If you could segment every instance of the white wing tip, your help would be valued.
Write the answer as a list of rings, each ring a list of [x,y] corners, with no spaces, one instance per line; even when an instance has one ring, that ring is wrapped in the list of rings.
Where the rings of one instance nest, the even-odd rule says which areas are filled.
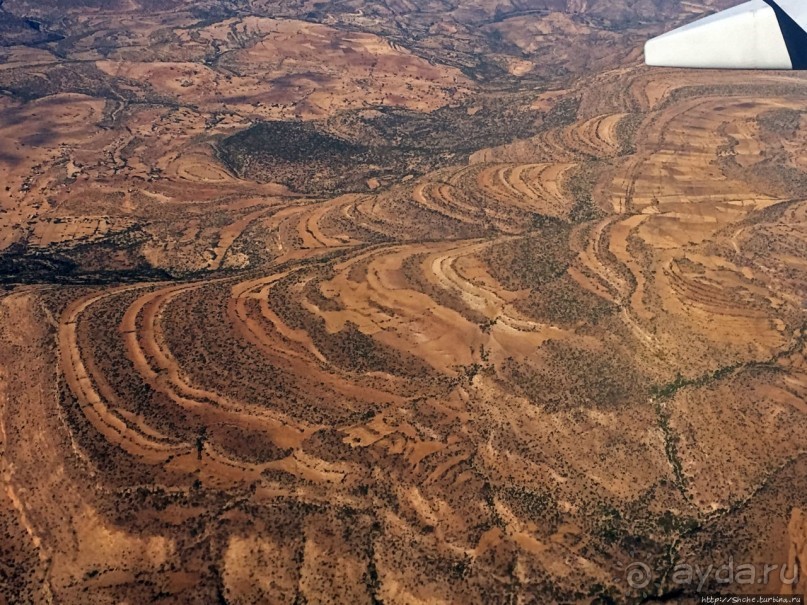
[[[754,0],[699,20],[652,39],[645,44],[645,61],[648,66],[671,67],[734,69],[791,69],[792,65],[787,47],[774,10],[762,0]]]

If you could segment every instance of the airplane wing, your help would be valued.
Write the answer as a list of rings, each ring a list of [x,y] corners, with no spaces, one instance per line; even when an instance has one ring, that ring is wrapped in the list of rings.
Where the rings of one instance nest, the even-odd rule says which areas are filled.
[[[732,8],[722,11],[662,35],[647,42],[645,46],[645,60],[648,65],[673,67],[741,69],[807,69],[807,0],[753,0]]]

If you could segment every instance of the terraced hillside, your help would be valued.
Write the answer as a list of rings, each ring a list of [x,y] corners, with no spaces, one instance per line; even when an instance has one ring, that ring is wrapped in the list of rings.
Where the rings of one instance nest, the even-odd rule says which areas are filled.
[[[5,602],[350,603],[503,603],[683,601],[701,591],[804,593],[807,570],[807,315],[807,244],[805,76],[777,73],[738,74],[650,70],[639,65],[641,39],[713,6],[617,2],[421,3],[73,2],[6,0],[0,23],[19,29],[0,48],[0,295],[0,600]],[[671,572],[682,562],[717,568],[729,562],[801,567],[800,583],[785,583],[779,573],[753,586],[679,582]],[[647,566],[646,582],[628,582],[637,562]]]

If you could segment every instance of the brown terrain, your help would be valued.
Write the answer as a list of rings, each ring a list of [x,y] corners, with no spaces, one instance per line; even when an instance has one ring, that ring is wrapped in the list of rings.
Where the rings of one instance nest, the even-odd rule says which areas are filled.
[[[4,0],[0,14],[0,603],[580,603],[689,602],[699,587],[674,582],[675,564],[773,563],[807,568],[807,78],[793,73],[713,73],[649,69],[641,66],[641,43],[653,34],[732,3],[653,0],[404,0],[317,2],[306,0]],[[776,573],[770,582],[740,589],[707,579],[702,591],[805,593],[807,582],[785,586]],[[648,565],[647,585],[630,586],[626,576],[634,561]]]

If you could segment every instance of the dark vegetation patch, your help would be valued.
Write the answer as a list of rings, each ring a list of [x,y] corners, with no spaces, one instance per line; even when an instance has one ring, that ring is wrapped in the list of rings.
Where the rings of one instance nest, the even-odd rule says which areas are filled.
[[[775,110],[761,115],[758,120],[762,136],[768,146],[759,161],[749,167],[741,166],[736,160],[736,149],[739,142],[733,137],[727,134],[723,126],[720,131],[727,143],[719,148],[717,163],[727,177],[745,181],[756,190],[771,195],[793,198],[801,197],[807,185],[807,172],[790,164],[790,153],[785,149],[784,139],[794,137],[798,132],[799,126],[796,116],[788,110]]]
[[[282,459],[290,456],[293,450],[277,447],[265,433],[233,425],[215,425],[208,428],[204,434],[206,438],[240,460],[259,464]]]
[[[92,374],[94,379],[101,376],[113,388],[117,398],[117,405],[131,413],[142,417],[146,424],[164,434],[180,440],[191,442],[200,428],[198,418],[174,402],[164,393],[154,390],[137,370],[129,356],[125,341],[116,329],[121,323],[127,310],[147,289],[138,289],[120,293],[107,299],[101,304],[94,304],[85,310],[79,323],[80,346],[86,363],[96,369]],[[54,313],[59,312],[59,301],[50,300],[49,304]],[[81,295],[80,289],[72,298],[76,301]],[[55,287],[52,291],[63,290]]]
[[[483,257],[493,276],[507,289],[512,291],[529,290],[528,296],[514,304],[517,310],[536,320],[570,328],[582,324],[594,325],[616,311],[616,306],[579,286],[569,275],[567,271],[575,255],[570,249],[568,241],[571,227],[558,221],[549,226],[531,233],[521,238],[508,241],[489,247]]]
[[[32,100],[64,93],[75,93],[100,98],[137,102],[159,103],[169,105],[176,105],[172,99],[158,95],[145,83],[120,77],[112,78],[90,63],[70,63],[68,64],[56,64],[37,67],[34,74],[30,67],[0,70],[0,88],[23,100]]]
[[[550,341],[540,348],[546,360],[538,367],[510,359],[503,366],[505,375],[530,401],[552,412],[566,411],[578,408],[613,409],[638,401],[646,401],[649,390],[647,379],[632,368],[631,361],[617,351],[597,351],[581,348],[558,341]]]
[[[528,298],[515,304],[518,310],[535,319],[554,325],[566,327],[573,327],[583,325],[593,326],[615,313],[618,309],[616,305],[584,289],[566,273],[546,287],[534,290]]]
[[[482,148],[504,144],[537,133],[536,113],[529,110],[521,99],[501,99],[484,103],[470,116],[467,106],[440,109],[430,113],[388,108],[344,112],[326,122],[312,123],[267,121],[223,140],[218,147],[220,160],[239,176],[261,182],[279,182],[303,194],[333,194],[370,191],[369,180],[375,178],[382,187],[409,175],[417,176],[446,166],[464,163],[472,153]]]
[[[381,150],[348,141],[320,131],[310,123],[270,121],[258,124],[247,130],[224,140],[219,147],[219,157],[229,168],[241,177],[263,182],[275,182],[283,184],[300,193],[312,194],[370,190],[366,180],[384,176],[385,170],[378,164],[386,161],[387,170],[393,165],[400,171],[406,171],[409,164],[400,152],[395,158],[383,157]]]
[[[33,251],[7,252],[0,256],[0,284],[51,284],[74,285],[92,285],[162,281],[172,279],[171,275],[162,270],[156,269],[144,263],[125,268],[83,267],[73,259],[57,252]]]
[[[507,289],[513,291],[539,288],[548,284],[557,279],[565,273],[573,256],[568,244],[569,226],[559,222],[553,226],[533,232],[523,237],[491,246],[484,252],[483,257],[493,276]]]
[[[656,111],[661,111],[688,99],[710,97],[718,97],[730,99],[741,96],[767,98],[780,97],[803,98],[804,84],[795,83],[759,84],[726,84],[698,85],[683,87],[672,91],[656,109]]]
[[[328,462],[348,463],[370,467],[379,462],[373,457],[368,448],[354,447],[347,441],[345,433],[335,428],[329,427],[316,432],[304,442],[303,447],[305,452]]]
[[[788,139],[794,137],[797,133],[800,127],[802,112],[796,110],[785,108],[765,112],[757,116],[757,123],[762,130]]]
[[[622,118],[617,125],[616,130],[616,135],[620,148],[619,155],[630,155],[636,152],[636,135],[640,126],[646,115],[639,113],[631,113]]]
[[[581,99],[578,97],[568,97],[560,100],[545,114],[544,119],[541,126],[541,130],[548,130],[557,129],[573,125],[577,120]]]
[[[0,47],[6,46],[27,45],[31,46],[43,44],[59,40],[63,38],[60,34],[47,31],[40,22],[30,19],[22,18],[14,15],[0,8]]]
[[[462,105],[443,107],[427,114],[400,108],[381,107],[376,109],[343,112],[326,122],[328,130],[345,133],[368,145],[377,145],[380,140],[393,147],[429,153],[454,153],[467,155],[481,148],[501,145],[515,140],[532,136],[538,132],[538,112],[529,108],[535,94],[500,94],[493,96],[481,95]]]
[[[178,364],[192,381],[233,400],[259,406],[266,406],[309,422],[339,422],[339,417],[330,415],[331,410],[317,398],[321,395],[320,385],[300,382],[293,374],[287,373],[273,363],[273,359],[234,332],[214,329],[226,315],[231,292],[227,284],[207,284],[203,290],[186,292],[164,308],[162,326],[165,340]],[[252,314],[256,314],[257,301],[247,309]]]
[[[592,160],[582,163],[571,171],[570,176],[564,181],[564,188],[572,198],[574,202],[569,217],[575,223],[585,222],[601,218],[605,213],[598,207],[593,197],[596,185],[606,167],[603,162]]]
[[[367,179],[382,176],[378,162],[383,161],[379,150],[345,140],[320,131],[311,123],[270,121],[259,124],[243,132],[228,138],[219,146],[219,156],[226,165],[240,176],[262,182],[279,182],[299,192],[311,194],[344,191],[368,191]],[[402,162],[404,158],[398,157],[396,163]]]
[[[556,498],[549,490],[539,485],[530,488],[519,485],[508,485],[500,488],[499,495],[520,518],[527,519],[538,525],[544,535],[550,535],[556,531],[563,520],[563,516]]]
[[[130,485],[146,484],[152,481],[158,481],[164,477],[162,469],[152,465],[148,465],[130,456],[118,446],[107,441],[92,425],[81,408],[81,404],[69,388],[66,381],[60,380],[58,384],[59,407],[62,411],[64,420],[70,431],[70,437],[86,456],[92,456],[92,470],[102,476],[107,486],[113,487],[126,487]],[[72,464],[65,467],[68,473],[84,474],[73,481],[86,480],[86,468]]]
[[[38,284],[87,285],[163,281],[173,279],[169,273],[151,266],[139,251],[145,235],[135,228],[115,235],[99,243],[91,243],[68,246],[52,245],[47,250],[33,248],[20,244],[12,246],[0,255],[0,284]]]
[[[788,164],[788,154],[783,150],[778,150],[767,155],[765,159],[747,170],[746,175],[752,182],[760,183],[759,189],[770,193],[792,198],[800,197],[807,188],[807,172]]]

